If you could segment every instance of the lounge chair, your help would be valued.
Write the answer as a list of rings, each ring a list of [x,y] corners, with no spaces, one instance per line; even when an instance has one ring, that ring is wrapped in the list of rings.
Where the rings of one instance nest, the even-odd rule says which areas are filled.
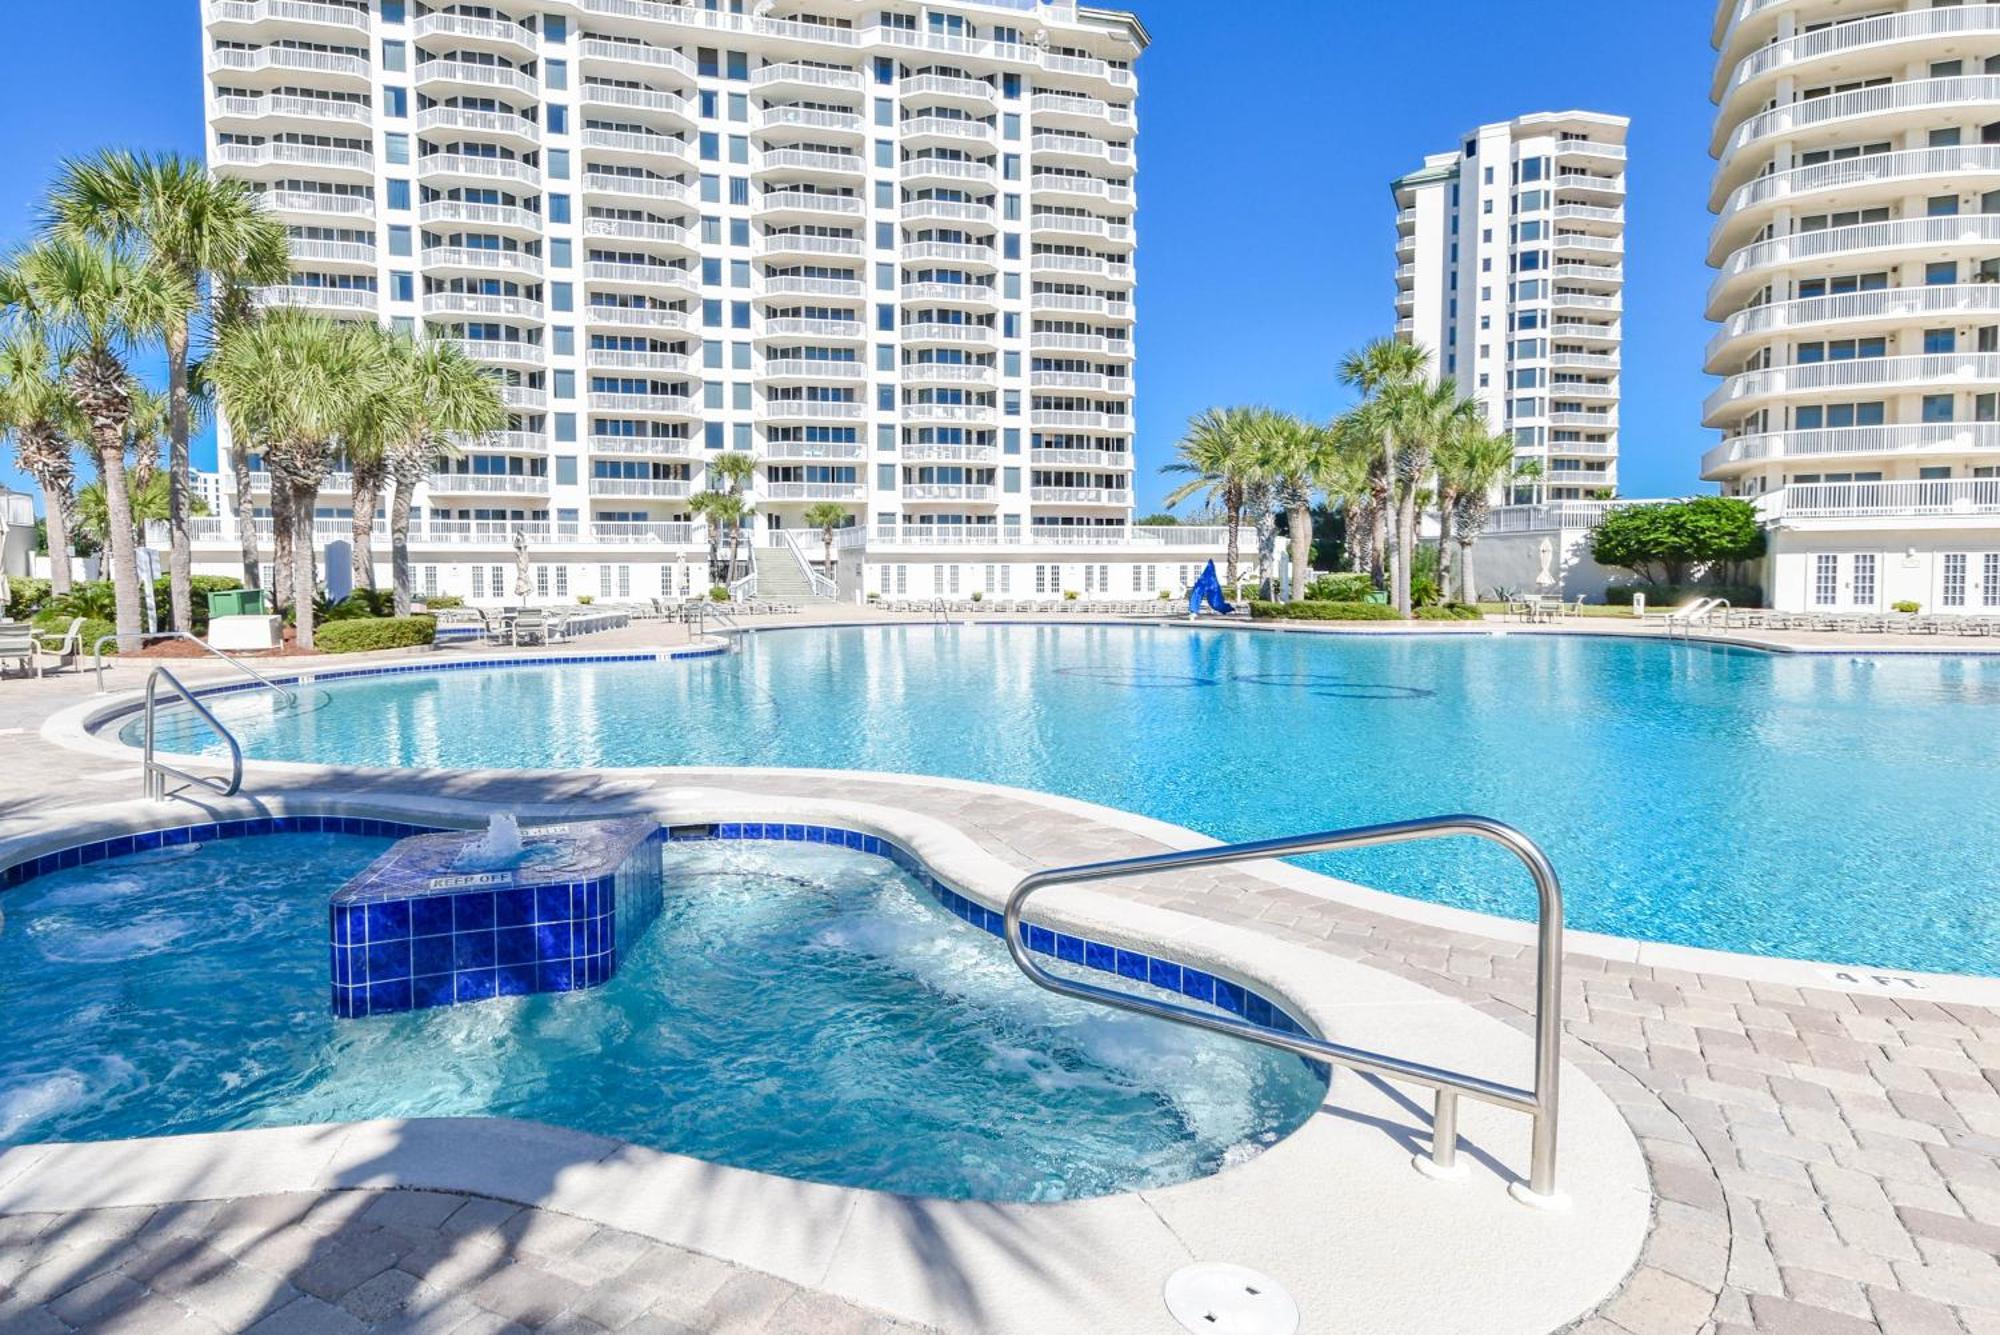
[[[0,673],[4,671],[9,663],[18,663],[24,675],[41,676],[38,658],[39,646],[34,628],[28,623],[0,623]]]
[[[544,613],[538,610],[525,609],[515,614],[513,619],[510,639],[512,644],[517,647],[525,643],[548,644],[548,623]]]
[[[85,619],[77,616],[61,635],[51,637],[47,633],[37,632],[34,637],[37,653],[36,669],[38,675],[47,670],[61,670],[65,665],[80,669],[82,650],[81,640]],[[52,666],[44,660],[53,660]]]

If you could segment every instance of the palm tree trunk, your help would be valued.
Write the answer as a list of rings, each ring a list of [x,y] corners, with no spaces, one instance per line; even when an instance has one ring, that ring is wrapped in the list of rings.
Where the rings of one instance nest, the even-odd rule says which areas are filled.
[[[742,525],[740,520],[732,524],[729,562],[726,582],[733,585],[738,577],[738,567],[742,534]]]
[[[111,551],[111,578],[115,603],[115,624],[120,649],[138,646],[143,627],[143,615],[137,592],[137,562],[124,457],[124,442],[117,422],[93,422],[106,506],[106,541]]]
[[[1303,600],[1310,557],[1311,537],[1311,514],[1309,505],[1294,505],[1288,513],[1288,522],[1292,565],[1290,598],[1294,601]]]
[[[1225,506],[1225,518],[1228,530],[1226,537],[1225,562],[1226,566],[1225,581],[1233,597],[1238,587],[1239,555],[1239,531],[1241,516],[1241,502],[1232,498]]]
[[[372,528],[380,497],[380,476],[374,468],[362,466],[353,469],[350,559],[352,584],[355,589],[376,590],[375,566],[372,544]]]
[[[260,552],[254,517],[253,477],[248,448],[241,440],[232,440],[230,458],[234,482],[235,510],[243,575],[243,585],[247,590],[260,587]]]
[[[308,651],[314,649],[314,596],[316,588],[314,512],[316,508],[317,486],[295,485],[292,494],[294,535],[293,546],[293,581],[295,615],[296,647]]]
[[[272,475],[270,481],[271,517],[273,536],[274,578],[274,604],[281,612],[293,604],[293,554],[295,539],[292,498],[289,486]]]
[[[1438,550],[1440,600],[1446,603],[1470,600],[1454,599],[1452,588],[1453,565],[1451,555],[1454,544],[1453,527],[1453,508],[1456,493],[1441,487],[1438,499],[1440,534]]]
[[[1388,592],[1388,564],[1387,560],[1388,540],[1388,520],[1386,500],[1379,500],[1371,507],[1370,520],[1369,549],[1370,573],[1376,584]]]
[[[66,512],[68,501],[61,488],[44,484],[42,488],[44,499],[46,535],[50,558],[51,579],[50,583],[52,596],[68,595],[72,587],[69,548],[68,516]]]
[[[189,324],[185,318],[171,322],[166,332],[168,371],[169,437],[169,563],[170,609],[173,629],[188,631],[193,627],[190,514],[191,508],[190,412],[188,378]]]
[[[1474,571],[1473,556],[1474,535],[1462,532],[1459,536],[1460,555],[1459,568],[1464,601],[1475,604],[1478,600],[1478,587]]]
[[[1394,434],[1385,430],[1382,440],[1386,492],[1380,509],[1384,535],[1385,562],[1391,552],[1400,557],[1395,511],[1396,501],[1396,466]],[[1401,561],[1390,562],[1385,574],[1392,605],[1407,616],[1407,585],[1401,581],[1397,567]]]
[[[414,490],[399,477],[394,480],[390,503],[389,522],[392,562],[393,612],[398,617],[409,615],[413,600],[413,583],[409,547],[409,528]]]
[[[1407,617],[1412,609],[1412,576],[1416,538],[1416,484],[1413,478],[1405,493],[1399,500],[1396,524],[1398,545],[1395,573],[1397,606]]]

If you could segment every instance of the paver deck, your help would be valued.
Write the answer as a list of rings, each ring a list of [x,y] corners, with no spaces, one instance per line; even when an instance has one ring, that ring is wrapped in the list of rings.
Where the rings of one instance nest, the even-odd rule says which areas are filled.
[[[2000,1011],[1899,996],[1799,988],[1576,955],[1567,960],[1566,1053],[1617,1102],[1645,1152],[1659,1202],[1641,1264],[1579,1329],[1595,1335],[1888,1332],[1892,1335],[2000,1335]],[[0,1331],[236,1329],[286,1316],[273,1330],[417,1329],[730,1330],[870,1330],[878,1317],[781,1283],[683,1253],[609,1269],[624,1243],[602,1232],[551,1255],[524,1240],[562,1232],[560,1215],[393,1191],[252,1200],[155,1211],[0,1217]],[[1521,1027],[1533,969],[1529,948],[1261,886],[1226,871],[1131,883],[1134,898],[1269,933],[1396,973]],[[1147,835],[964,786],[853,777],[840,796],[900,804],[950,822],[996,856],[1023,868],[1159,850]],[[87,694],[89,677],[0,684],[0,837],[62,809],[134,794],[137,769],[52,747],[34,732],[44,715]],[[574,800],[629,790],[629,779],[581,773],[558,780],[470,774],[451,778],[448,795],[501,802]],[[825,782],[798,775],[729,771],[729,787],[775,795],[817,796]],[[331,773],[320,782],[384,797],[410,781],[390,772]],[[679,643],[680,627],[639,626],[616,634],[623,643]],[[506,1215],[447,1247],[454,1219]],[[396,1307],[402,1294],[422,1294],[429,1314]],[[252,784],[265,792],[306,782],[289,777]],[[189,663],[189,678],[218,673]]]

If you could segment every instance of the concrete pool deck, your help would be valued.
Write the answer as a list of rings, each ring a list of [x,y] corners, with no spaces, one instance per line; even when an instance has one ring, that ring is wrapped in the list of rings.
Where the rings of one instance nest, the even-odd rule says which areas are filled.
[[[1936,1000],[1901,985],[1799,985],[1577,951],[1568,962],[1567,1055],[1618,1106],[1644,1153],[1657,1201],[1641,1261],[1582,1327],[1593,1332],[1868,1330],[1994,1333],[2000,1320],[2000,1013],[1987,1006]],[[1256,893],[1222,878],[1209,887],[1134,885],[1131,897],[1411,980],[1520,1028],[1532,960],[1501,925],[1484,934],[1287,887]],[[840,796],[917,809],[962,832],[994,857],[1019,868],[1157,850],[1161,837],[1124,821],[1089,819],[1057,801],[925,781],[843,776]],[[74,821],[137,790],[136,761],[60,750],[39,737],[39,719],[88,695],[84,680],[0,683],[0,838]],[[456,776],[445,782],[449,796],[477,803],[629,801],[634,775]],[[270,794],[340,787],[376,802],[438,795],[440,786],[406,774],[264,775],[253,766],[252,791]],[[730,783],[771,797],[806,798],[826,793],[826,777],[737,772]],[[678,642],[679,627],[637,627],[615,634],[634,643]],[[62,1301],[0,1296],[0,1319]],[[842,1329],[784,1323],[693,1328]],[[1445,1307],[1434,1329],[1463,1329]],[[188,664],[190,679],[227,675]],[[1951,651],[1949,642],[1923,640],[1922,651]],[[1413,1256],[1408,1264],[1436,1268],[1436,1258]]]

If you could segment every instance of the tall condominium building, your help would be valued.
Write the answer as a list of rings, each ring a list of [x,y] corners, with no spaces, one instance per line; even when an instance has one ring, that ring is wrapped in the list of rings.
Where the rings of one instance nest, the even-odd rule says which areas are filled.
[[[802,515],[820,501],[848,510],[837,562],[841,596],[1142,597],[1175,587],[1220,543],[1219,531],[1132,526],[1136,59],[1149,38],[1135,16],[1059,0],[684,0],[204,0],[206,108],[212,166],[253,183],[290,231],[295,272],[263,300],[449,336],[504,375],[508,429],[470,441],[419,489],[413,545],[421,588],[490,600],[513,598],[513,536],[530,539],[537,597],[642,597],[699,590],[705,536],[688,507],[723,452],[749,453],[758,567],[773,575],[822,551]],[[219,513],[202,525],[204,568],[229,569],[238,517],[221,478],[206,484]],[[335,540],[349,524],[338,475],[322,497],[322,531]]]
[[[1517,464],[1533,464],[1508,499],[1523,501],[1590,499],[1609,494],[1617,487],[1619,371],[1627,118],[1588,112],[1536,113],[1476,128],[1455,151],[1428,156],[1421,168],[1391,183],[1397,209],[1397,336],[1431,351],[1433,375],[1450,375],[1484,403],[1492,429],[1514,435]]]
[[[1725,0],[1716,11],[1715,127],[1708,316],[1721,324],[1706,348],[1706,370],[1724,378],[1704,405],[1704,423],[1724,436],[1703,460],[1703,473],[1730,494],[1756,498],[1771,528],[1765,596],[1784,609],[1886,610],[1894,601],[1917,601],[1926,612],[2000,607],[2000,8],[1932,0],[1887,0],[1859,11],[1839,0]]]

